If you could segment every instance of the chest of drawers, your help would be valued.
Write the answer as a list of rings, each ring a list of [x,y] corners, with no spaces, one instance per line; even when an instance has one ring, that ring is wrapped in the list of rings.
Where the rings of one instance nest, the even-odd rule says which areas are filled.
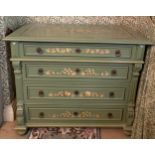
[[[134,33],[119,26],[85,25],[60,25],[38,24],[30,24],[22,27],[4,39],[7,41],[11,41],[11,60],[14,68],[16,87],[17,100],[16,123],[16,129],[19,134],[25,134],[27,127],[35,127],[68,126],[73,127],[77,126],[90,127],[123,127],[126,132],[131,131],[132,124],[134,119],[134,115],[136,95],[138,87],[138,82],[144,62],[144,58],[146,49],[146,45],[152,44],[139,34]]]

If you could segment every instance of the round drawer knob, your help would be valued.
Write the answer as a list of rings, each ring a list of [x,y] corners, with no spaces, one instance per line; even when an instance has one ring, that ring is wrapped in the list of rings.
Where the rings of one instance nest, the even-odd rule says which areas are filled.
[[[116,70],[112,70],[111,73],[112,76],[114,76],[118,73],[117,72]]]
[[[78,116],[80,114],[77,112],[73,112],[74,117],[75,116]]]
[[[108,118],[113,118],[113,114],[111,113],[109,113],[107,114]]]
[[[40,112],[39,115],[40,118],[44,118],[44,112]]]
[[[37,53],[39,54],[43,54],[43,51],[40,47],[36,49]]]
[[[120,50],[116,50],[115,53],[116,57],[120,57],[121,55],[121,51]]]
[[[38,93],[39,96],[42,97],[44,96],[44,93],[41,89]]]
[[[43,75],[44,71],[42,68],[39,68],[38,70],[38,74],[41,75]]]
[[[81,49],[78,48],[74,51],[76,51],[76,53],[81,53]]]
[[[75,95],[79,95],[79,91],[77,90],[75,90],[74,93]]]
[[[109,95],[110,98],[113,98],[114,96],[114,92],[110,92]]]
[[[76,73],[80,73],[80,69],[78,68],[75,69]]]

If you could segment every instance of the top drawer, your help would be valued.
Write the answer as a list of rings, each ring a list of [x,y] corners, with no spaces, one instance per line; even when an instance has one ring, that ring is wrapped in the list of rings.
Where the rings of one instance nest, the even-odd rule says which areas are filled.
[[[128,45],[114,45],[106,44],[108,45],[98,44],[68,44],[54,43],[23,43],[23,54],[24,56],[50,57],[50,56],[53,57],[82,57],[99,58],[126,59],[132,59],[133,57],[133,51],[136,50],[136,46]]]

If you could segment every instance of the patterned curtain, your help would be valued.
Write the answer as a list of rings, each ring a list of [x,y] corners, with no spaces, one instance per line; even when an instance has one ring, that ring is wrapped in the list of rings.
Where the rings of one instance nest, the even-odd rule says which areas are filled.
[[[2,93],[3,99],[3,100],[5,104],[6,105],[10,104],[12,99],[14,96],[13,84],[12,80],[13,82],[11,71],[12,73],[11,64],[9,60],[10,56],[10,52],[11,51],[7,50],[7,47],[4,41],[0,40],[0,74],[1,84],[1,88],[0,92]],[[1,38],[4,37],[7,31],[7,28],[9,28],[13,30],[17,27],[16,18],[17,17],[9,17],[0,16],[0,34]]]
[[[136,105],[136,113],[134,123],[133,125],[132,138],[145,138],[143,139],[150,138],[155,138],[155,46],[151,46],[153,47],[148,48],[147,54],[144,67],[141,78],[139,88]]]
[[[1,71],[0,74],[0,126],[1,126],[3,119],[2,115],[3,117],[3,107],[4,101],[2,97],[3,97],[2,92],[2,84],[1,75]]]
[[[144,67],[140,81],[137,98],[136,103],[135,118],[132,130],[132,134],[131,138],[135,138],[139,139],[142,138],[146,139],[147,138],[155,138],[155,46],[153,46],[148,48],[145,60],[145,64]],[[146,37],[154,42],[155,42],[155,17],[151,17],[147,16],[143,17],[137,17],[131,16],[133,17],[123,17],[122,22],[121,24],[128,27],[135,31],[139,31],[140,32]]]

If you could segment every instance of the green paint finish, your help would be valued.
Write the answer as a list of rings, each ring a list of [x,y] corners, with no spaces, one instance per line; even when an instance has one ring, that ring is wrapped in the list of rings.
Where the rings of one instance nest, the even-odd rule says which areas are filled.
[[[25,109],[27,109],[27,107],[42,108],[42,107],[47,108],[75,108],[73,109],[77,108],[86,109],[89,107],[91,109],[110,109],[108,108],[113,109],[122,109],[122,108],[126,110],[126,109],[128,106],[128,102],[123,101],[115,102],[117,101],[109,102],[108,101],[106,102],[104,104],[102,100],[98,100],[86,99],[88,100],[80,99],[71,100],[69,99],[63,100],[63,102],[59,102],[61,101],[57,99],[52,99],[51,102],[48,102],[47,100],[43,102],[33,101],[29,101],[27,100],[25,105]]]
[[[112,45],[114,46],[96,44],[92,45],[93,44],[86,44],[82,45],[78,44],[69,44],[68,46],[65,44],[53,44],[49,43],[47,44],[41,43],[33,43],[24,45],[23,46],[23,55],[25,56],[50,57],[48,56],[55,57],[63,57],[67,56],[78,57],[80,56],[85,57],[100,57],[107,58],[126,59],[130,59],[132,55],[132,48],[133,46],[125,45],[127,46],[119,45]]]
[[[74,87],[78,87],[85,88],[85,87],[89,88],[94,87],[92,88],[112,87],[129,87],[130,83],[131,85],[131,78],[129,78],[130,80],[118,80],[102,79],[98,79],[78,78],[65,78],[60,80],[60,78],[56,78],[48,79],[48,80],[45,78],[25,78],[27,79],[23,78],[25,87],[30,86],[38,86],[39,83],[39,86],[44,86],[57,87],[70,87],[70,88]]]
[[[104,59],[100,59],[100,58],[93,60],[95,59],[88,59],[90,58],[85,59],[79,58],[81,59],[75,59],[72,57],[69,58],[68,56],[65,60],[62,56],[62,58],[55,58],[57,59],[49,58],[51,59],[47,58],[46,59],[44,58],[29,58],[25,57],[27,58],[13,58],[9,59],[12,61],[16,61],[31,62],[39,62],[37,61],[44,62],[77,62],[81,63],[83,62],[87,63],[85,62],[90,63],[108,63],[112,64],[110,63],[117,64],[144,64],[144,62],[142,59],[141,61],[137,60],[138,61],[134,60],[133,61],[127,60],[128,61],[122,60],[118,60],[116,61],[111,59],[111,60]]]
[[[66,108],[58,108],[60,109],[54,108],[33,108],[29,107],[28,110],[28,121],[43,122],[48,122],[52,121],[65,120],[70,121],[68,120],[77,121],[88,120],[92,122],[92,121],[96,120],[109,121],[118,121],[122,120],[122,117],[123,109],[102,109],[104,110],[98,109],[83,109],[75,108],[77,109],[70,108],[64,109]]]
[[[125,96],[125,88],[79,88],[77,87],[73,88],[67,87],[69,88],[63,87],[58,88],[56,87],[35,87],[29,86],[27,92],[27,98],[30,99],[46,100],[55,99],[53,98],[62,99],[91,99],[108,100],[124,100]]]
[[[11,41],[11,59],[14,69],[16,83],[17,101],[16,124],[16,129],[19,134],[25,133],[27,127],[40,127],[63,126],[67,126],[71,127],[75,126],[104,127],[123,127],[127,132],[131,130],[134,118],[135,104],[138,82],[144,61],[144,58],[146,45],[151,45],[152,43],[144,38],[141,34],[129,31],[130,30],[120,26],[86,25],[69,25],[31,24],[24,26],[5,38],[4,40]]]
[[[128,79],[128,73],[131,68],[129,65],[124,65],[124,66],[117,64],[101,64],[83,63],[53,63],[45,64],[47,63],[36,64],[34,63],[32,64],[29,63],[25,65],[26,75],[27,78],[46,78],[51,79],[55,77],[56,78],[70,78],[68,77],[77,78],[84,78],[95,79],[99,78],[104,79]]]
[[[133,45],[124,45],[118,44],[120,45],[114,44],[98,44],[94,43],[92,44],[84,43],[86,44],[72,43],[65,43],[67,44],[61,43],[35,43],[37,42],[29,43],[24,43],[20,42],[18,45],[20,53],[19,52],[19,57],[22,57],[30,59],[33,58],[37,59],[41,58],[43,60],[48,60],[49,56],[51,61],[54,60],[60,59],[65,60],[64,57],[68,60],[72,60],[76,59],[81,60],[102,60],[100,61],[108,60],[112,60],[121,61],[125,60],[126,61],[131,59],[132,60],[141,60],[137,55],[137,48],[139,48],[139,51],[144,51],[144,46],[142,45],[137,45],[139,46]],[[139,55],[143,57],[143,53],[140,52]]]
[[[4,40],[15,41],[28,41],[37,42],[35,41],[42,42],[65,42],[92,43],[107,43],[126,44],[152,44],[152,42],[148,41],[142,34],[130,31],[124,27],[115,25],[84,25],[76,24],[78,25],[64,24],[56,24],[58,25],[50,24],[28,24],[19,29],[15,32],[8,36],[8,37],[4,38]]]

